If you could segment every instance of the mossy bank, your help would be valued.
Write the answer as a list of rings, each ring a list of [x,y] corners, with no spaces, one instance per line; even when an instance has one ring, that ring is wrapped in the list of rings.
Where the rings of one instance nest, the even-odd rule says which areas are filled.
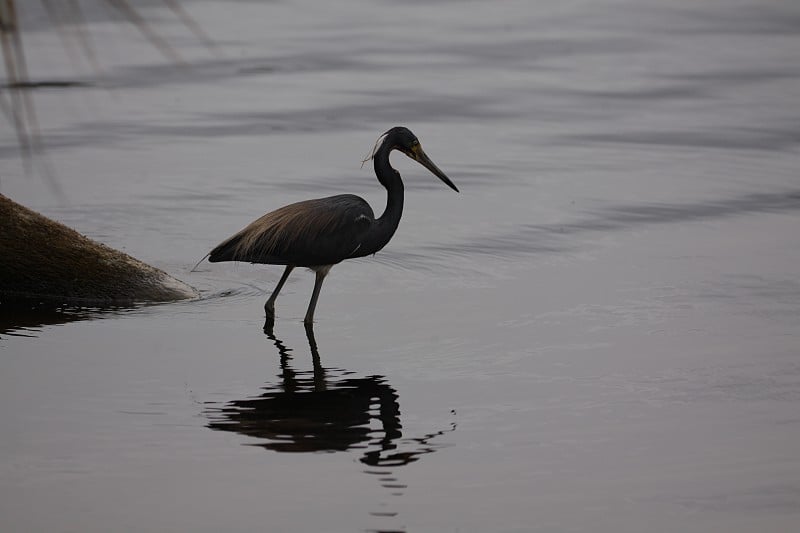
[[[19,299],[36,300],[75,305],[112,305],[142,302],[163,302],[192,298],[198,295],[193,288],[158,269],[150,266],[128,255],[96,242],[61,224],[45,217],[0,195],[0,303],[4,304]]]

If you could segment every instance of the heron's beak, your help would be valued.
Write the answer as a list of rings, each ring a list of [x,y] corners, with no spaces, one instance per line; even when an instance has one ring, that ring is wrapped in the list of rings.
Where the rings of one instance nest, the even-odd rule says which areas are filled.
[[[436,166],[422,149],[421,145],[417,144],[412,149],[410,154],[407,154],[425,167],[452,189],[459,193],[459,190],[449,178]]]

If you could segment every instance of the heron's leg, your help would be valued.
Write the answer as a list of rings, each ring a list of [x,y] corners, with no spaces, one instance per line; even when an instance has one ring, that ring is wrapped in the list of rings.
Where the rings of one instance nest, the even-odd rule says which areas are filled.
[[[281,278],[278,283],[273,292],[265,304],[265,311],[268,318],[274,318],[274,303],[279,293],[293,269],[294,269],[294,265],[287,265]]]
[[[312,324],[315,309],[321,288],[323,282],[331,267],[327,266],[315,269],[316,276],[315,283],[311,299],[304,321],[305,324]]]

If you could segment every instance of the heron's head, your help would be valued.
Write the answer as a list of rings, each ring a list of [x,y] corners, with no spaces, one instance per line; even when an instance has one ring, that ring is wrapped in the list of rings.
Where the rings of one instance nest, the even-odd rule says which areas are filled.
[[[380,137],[370,158],[374,156],[381,147],[388,146],[389,150],[398,150],[421,164],[451,188],[457,192],[459,191],[452,181],[435,165],[423,150],[418,139],[407,127],[397,126],[389,130]]]

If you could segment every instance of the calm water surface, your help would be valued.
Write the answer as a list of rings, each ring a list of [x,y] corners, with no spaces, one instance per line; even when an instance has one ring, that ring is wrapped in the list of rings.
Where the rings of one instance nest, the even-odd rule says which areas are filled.
[[[0,130],[2,193],[169,272],[203,292],[200,301],[125,309],[3,314],[0,323],[0,527],[3,531],[550,532],[787,532],[800,525],[800,180],[800,6],[777,0],[486,2],[205,2],[183,4],[220,45],[210,52],[156,2],[145,12],[191,67],[168,64],[147,42],[102,7],[85,7],[102,73],[69,56],[44,15],[26,4],[26,51],[34,79],[80,81],[82,86],[35,91],[42,128],[64,197],[57,196],[42,178],[25,177],[8,124]],[[275,329],[263,330],[263,304],[282,270],[241,264],[194,265],[211,247],[262,213],[296,200],[345,192],[361,194],[380,212],[386,195],[361,160],[380,133],[397,124],[409,126],[462,192],[456,195],[409,159],[393,157],[406,182],[405,216],[392,243],[377,256],[336,266],[325,284],[313,332],[301,325],[314,275],[297,270],[278,299]]]

